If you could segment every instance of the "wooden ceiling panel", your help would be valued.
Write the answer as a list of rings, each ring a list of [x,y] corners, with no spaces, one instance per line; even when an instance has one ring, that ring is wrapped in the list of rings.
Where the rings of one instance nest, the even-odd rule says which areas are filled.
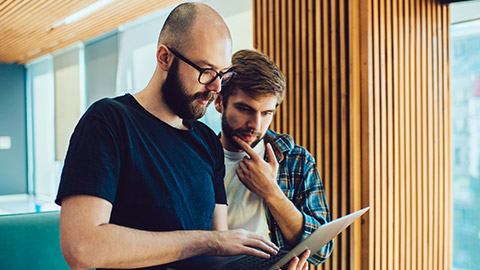
[[[120,25],[124,24],[163,8],[183,1],[177,0],[117,0],[89,15],[71,24],[64,24],[54,27],[57,23],[62,21],[70,15],[88,6],[97,0],[11,0],[0,1],[0,63],[15,63],[24,64],[36,58],[63,48],[80,41],[85,41],[115,29]]]

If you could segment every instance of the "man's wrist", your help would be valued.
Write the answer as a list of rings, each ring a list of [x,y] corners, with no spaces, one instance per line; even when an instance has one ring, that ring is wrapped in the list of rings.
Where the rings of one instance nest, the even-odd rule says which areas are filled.
[[[282,202],[284,200],[288,200],[288,199],[279,186],[277,185],[275,189],[269,194],[263,198],[265,202],[268,206],[273,206],[277,204]]]
[[[203,247],[202,254],[211,255],[215,255],[218,251],[219,243],[218,239],[219,235],[219,231],[205,231],[205,233],[201,240],[200,246],[202,246]]]

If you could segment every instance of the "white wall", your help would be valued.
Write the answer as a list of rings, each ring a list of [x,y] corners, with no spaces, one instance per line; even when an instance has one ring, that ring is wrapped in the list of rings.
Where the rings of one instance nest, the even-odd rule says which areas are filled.
[[[451,24],[455,24],[474,20],[479,20],[480,18],[480,0],[475,0],[477,1],[470,1],[454,3],[450,4],[450,18]]]

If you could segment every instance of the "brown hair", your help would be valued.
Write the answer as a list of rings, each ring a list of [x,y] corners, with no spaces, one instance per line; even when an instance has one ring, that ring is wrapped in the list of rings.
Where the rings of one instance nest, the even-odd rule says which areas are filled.
[[[229,97],[237,92],[236,91],[241,90],[251,97],[254,98],[267,95],[273,95],[277,96],[277,106],[282,102],[285,90],[285,83],[284,76],[275,64],[269,58],[269,57],[255,50],[238,50],[232,57],[232,68],[237,74],[226,83],[222,88],[221,92],[223,105],[226,106]]]

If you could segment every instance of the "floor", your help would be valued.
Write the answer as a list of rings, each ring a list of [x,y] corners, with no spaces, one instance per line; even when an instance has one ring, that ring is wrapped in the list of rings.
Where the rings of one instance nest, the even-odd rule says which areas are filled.
[[[0,215],[23,213],[38,212],[59,210],[60,206],[57,205],[53,202],[54,198],[44,198],[36,197],[32,195],[20,194],[16,195],[10,195],[0,196]]]

